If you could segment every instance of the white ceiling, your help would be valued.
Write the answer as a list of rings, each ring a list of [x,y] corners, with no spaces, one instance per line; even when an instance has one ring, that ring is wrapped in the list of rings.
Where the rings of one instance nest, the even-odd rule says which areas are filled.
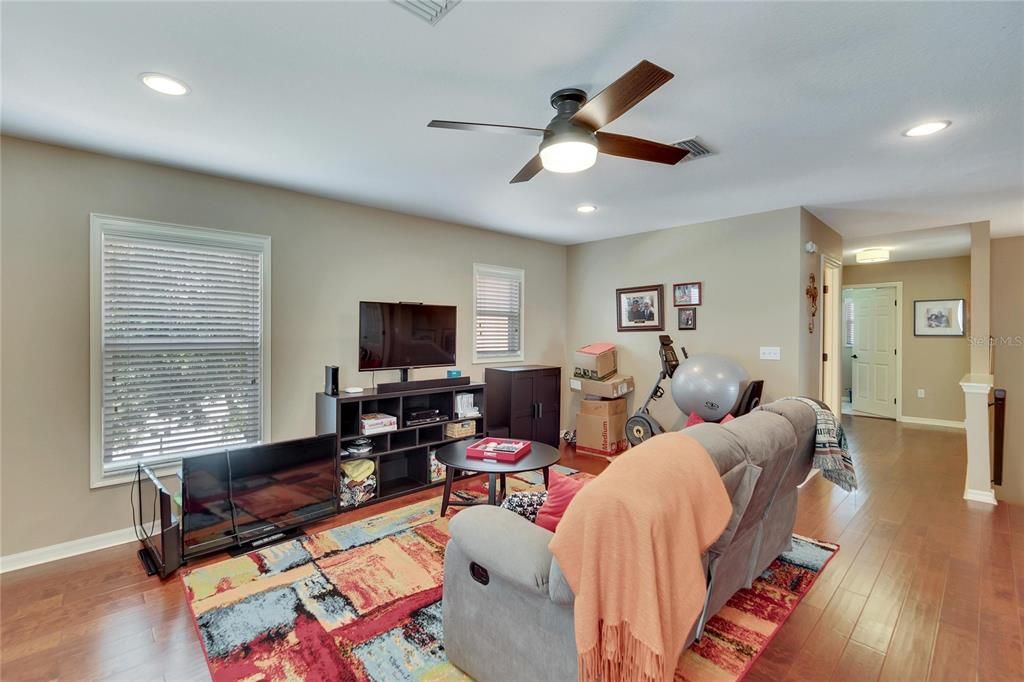
[[[927,229],[903,231],[884,235],[864,235],[844,238],[843,249],[843,264],[848,265],[856,265],[856,252],[869,248],[887,248],[890,252],[890,261],[905,261],[964,256],[970,253],[971,238],[969,225],[961,224]]]
[[[2,3],[2,127],[7,133],[260,182],[567,244],[803,204],[848,237],[991,219],[995,235],[1024,233],[1024,3],[489,3],[466,0],[433,28],[392,3],[359,3]],[[573,86],[595,93],[644,57],[676,73],[674,79],[607,129],[671,143],[697,134],[719,154],[671,167],[603,156],[592,170],[567,177],[544,172],[528,183],[511,186],[507,182],[536,151],[533,138],[427,129],[431,117],[543,127],[552,114],[547,97],[557,88]],[[182,77],[193,89],[188,97],[170,98],[150,92],[136,78],[146,70]],[[952,119],[953,127],[930,138],[903,138],[901,130],[927,119]],[[598,204],[598,212],[582,217],[573,208],[583,202]]]

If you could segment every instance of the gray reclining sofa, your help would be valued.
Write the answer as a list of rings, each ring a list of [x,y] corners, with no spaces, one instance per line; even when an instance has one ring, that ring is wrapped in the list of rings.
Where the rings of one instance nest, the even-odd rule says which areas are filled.
[[[510,511],[496,507],[480,506],[461,511],[450,523],[451,538],[445,552],[443,607],[444,644],[450,661],[479,682],[508,682],[512,680],[576,681],[577,663],[574,635],[573,594],[547,546],[553,534]],[[748,586],[781,553],[790,549],[797,504],[797,489],[811,470],[816,422],[814,411],[800,401],[780,400],[725,424],[700,424],[685,431],[703,445],[715,463],[733,503],[733,514],[725,531],[703,557],[707,570],[708,594],[703,613],[696,623],[683,649],[700,636],[705,620],[718,611],[737,590]],[[637,585],[635,589],[652,589],[651,585]]]

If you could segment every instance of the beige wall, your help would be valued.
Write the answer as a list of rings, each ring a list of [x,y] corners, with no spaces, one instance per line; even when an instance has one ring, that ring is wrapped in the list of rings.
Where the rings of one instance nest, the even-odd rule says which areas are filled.
[[[817,302],[818,310],[814,321],[813,330],[809,332],[810,312],[810,303],[805,295],[801,297],[800,314],[800,395],[821,398],[821,379],[822,327],[825,322],[823,313],[824,309],[823,274],[822,259],[827,256],[838,262],[842,260],[842,237],[806,209],[800,208],[800,255],[799,292],[804,292],[809,283],[809,274],[814,273],[819,296]],[[812,240],[818,247],[817,253],[810,254],[803,250],[803,244]],[[841,292],[831,292],[827,295],[838,301],[841,297]],[[837,412],[840,406],[832,406]]]
[[[958,381],[970,371],[970,353],[968,337],[914,337],[913,300],[956,298],[969,299],[971,266],[970,257],[949,258],[850,266],[843,269],[843,285],[894,282],[903,282],[902,319],[902,414],[906,416],[963,422],[964,418],[964,398]],[[917,388],[924,388],[926,396],[923,400],[916,397]]]
[[[986,339],[990,337],[991,299],[990,285],[991,279],[991,248],[990,225],[989,221],[970,223],[971,241],[970,261],[971,265],[970,278],[970,292],[968,333],[972,339]],[[986,343],[975,343],[970,346],[970,372],[976,374],[990,374],[992,370],[990,350]]]
[[[801,387],[799,351],[807,328],[802,326],[803,285],[798,281],[801,270],[801,208],[792,208],[570,246],[568,256],[568,318],[566,367],[572,367],[572,350],[597,340],[617,343],[620,373],[635,376],[636,391],[628,402],[631,410],[646,396],[660,369],[658,332],[616,332],[616,288],[655,284],[665,286],[666,333],[692,353],[718,353],[737,361],[754,378],[765,378],[765,392],[769,399],[798,393]],[[670,297],[673,282],[703,281],[703,304],[698,307],[696,331],[678,331],[677,314]],[[653,406],[654,416],[667,428],[680,425],[684,418],[667,394]],[[782,361],[759,361],[759,346],[782,346]],[[574,419],[577,394],[566,394],[562,420],[569,423]]]
[[[525,348],[528,361],[562,365],[565,356],[566,254],[565,247],[265,187],[10,138],[1,139],[2,155],[2,400],[0,555],[10,554],[131,526],[126,486],[89,490],[89,212],[272,235],[272,438],[280,439],[310,435],[314,428],[314,392],[321,390],[324,364],[340,364],[343,384],[369,385],[370,376],[356,373],[356,304],[360,299],[411,300],[459,305],[458,363],[463,372],[482,379],[483,367],[470,364],[472,269],[473,261],[526,268]],[[416,371],[421,379],[443,373],[442,369]],[[378,373],[378,380],[395,379],[394,373]]]
[[[990,244],[991,268],[991,333],[994,338],[993,355],[996,387],[1007,389],[1007,402],[1003,485],[996,488],[998,499],[1024,504],[1024,237],[993,239]]]

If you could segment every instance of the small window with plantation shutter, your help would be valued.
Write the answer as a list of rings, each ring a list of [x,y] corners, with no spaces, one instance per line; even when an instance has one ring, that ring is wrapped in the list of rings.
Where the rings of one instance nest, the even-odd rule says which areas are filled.
[[[852,297],[848,297],[843,300],[844,318],[844,345],[847,347],[853,347],[855,343],[855,312],[854,301]]]
[[[479,264],[474,264],[474,335],[473,339],[474,362],[481,363],[496,361],[517,361],[523,359],[522,320],[524,270]]]
[[[93,281],[93,384],[94,446],[93,482],[140,463],[158,464],[217,449],[260,442],[267,430],[268,318],[269,237],[92,216]]]

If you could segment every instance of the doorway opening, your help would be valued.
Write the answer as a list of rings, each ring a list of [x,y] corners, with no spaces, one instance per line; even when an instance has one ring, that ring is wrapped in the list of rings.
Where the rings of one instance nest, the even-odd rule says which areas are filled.
[[[901,281],[860,285],[848,285],[843,287],[842,331],[843,335],[843,413],[899,420],[902,413],[902,348]]]

